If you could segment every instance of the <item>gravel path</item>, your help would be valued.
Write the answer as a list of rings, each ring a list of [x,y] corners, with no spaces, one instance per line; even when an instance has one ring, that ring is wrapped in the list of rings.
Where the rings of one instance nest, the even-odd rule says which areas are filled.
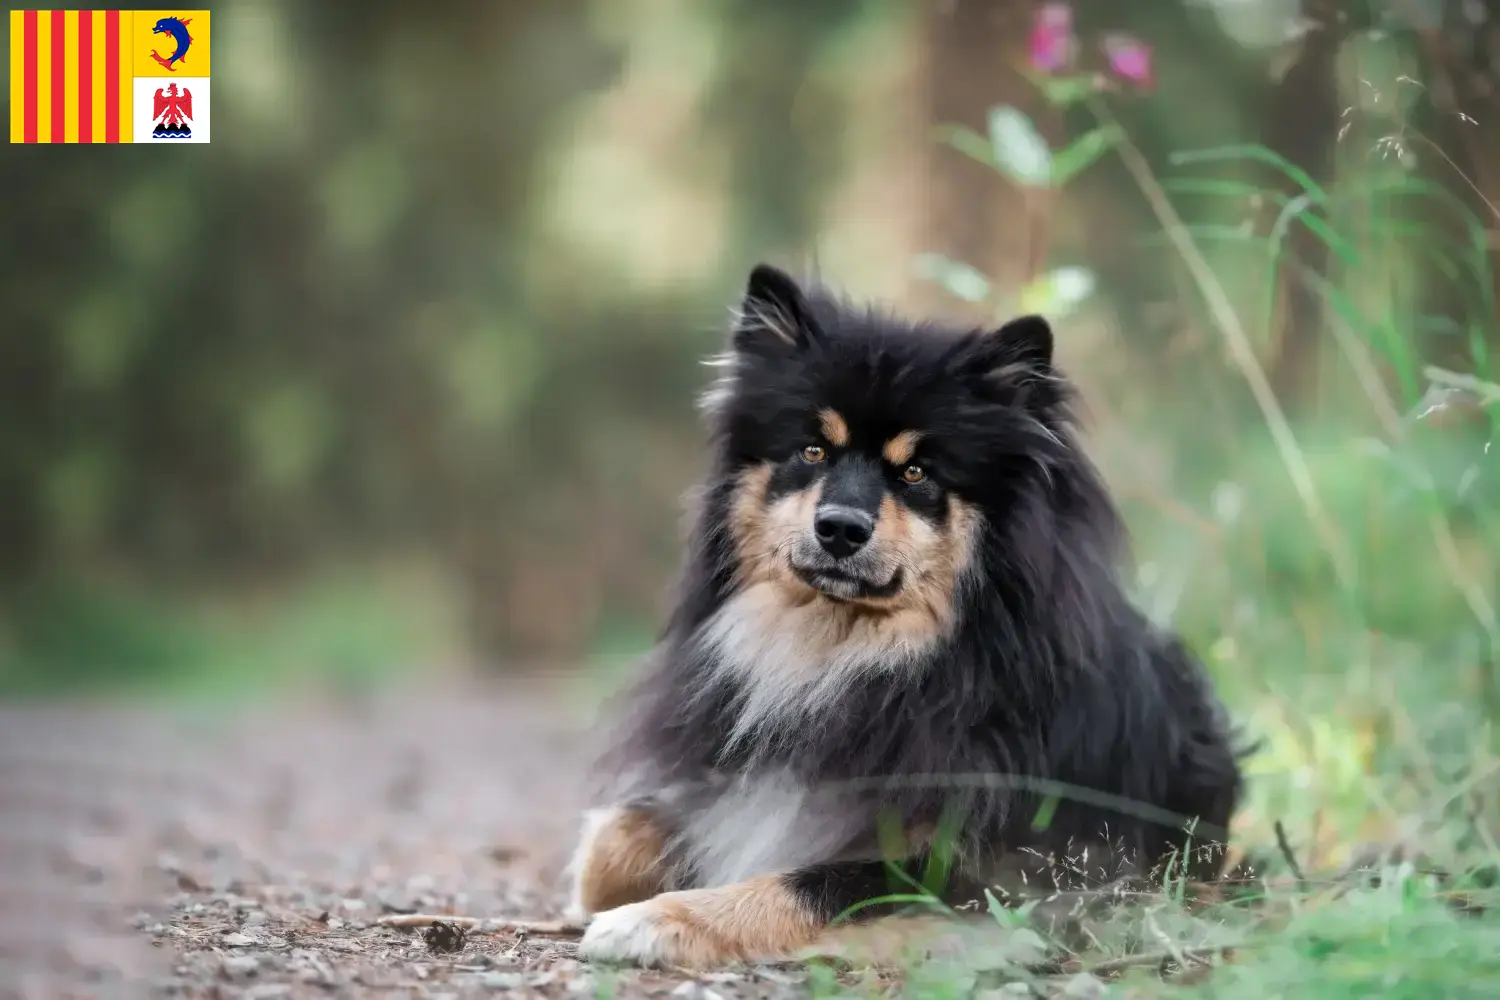
[[[561,873],[576,832],[595,704],[567,681],[513,681],[487,686],[445,681],[358,698],[306,694],[236,707],[0,706],[0,1000],[124,997],[284,998],[529,996],[722,998],[807,996],[814,971],[781,965],[694,976],[664,971],[598,969],[578,962],[571,939],[478,930],[433,946],[424,932],[384,926],[382,916],[416,912],[547,921],[561,917]],[[841,976],[882,992],[896,985],[868,970]]]
[[[433,953],[420,934],[375,925],[380,915],[414,910],[547,918],[559,913],[558,876],[570,845],[581,797],[588,705],[565,685],[518,681],[492,687],[400,690],[365,699],[304,695],[244,708],[54,707],[8,705],[0,716],[0,995],[28,997],[172,995],[214,997],[468,996],[519,989],[543,996],[595,991],[587,970],[571,959],[571,942],[515,941],[511,935],[472,935],[456,953]]]

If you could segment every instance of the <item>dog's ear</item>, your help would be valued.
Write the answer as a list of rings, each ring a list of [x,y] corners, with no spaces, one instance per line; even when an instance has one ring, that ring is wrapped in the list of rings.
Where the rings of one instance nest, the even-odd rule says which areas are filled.
[[[989,335],[993,356],[1000,366],[1032,371],[1044,375],[1051,373],[1054,350],[1053,329],[1043,316],[1033,314],[1020,317],[1006,323]]]
[[[784,272],[768,264],[760,263],[750,273],[732,336],[733,350],[742,353],[783,355],[806,348],[816,336],[817,330],[803,291],[794,279]]]
[[[963,364],[966,373],[979,379],[988,388],[1014,391],[1026,397],[1029,388],[1050,383],[1054,376],[1053,362],[1054,342],[1052,328],[1046,319],[1039,315],[1026,315],[1010,321],[975,338]]]

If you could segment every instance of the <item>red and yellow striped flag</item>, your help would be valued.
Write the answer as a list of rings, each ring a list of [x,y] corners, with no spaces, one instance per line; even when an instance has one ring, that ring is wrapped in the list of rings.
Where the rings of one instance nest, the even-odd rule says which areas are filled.
[[[10,12],[10,142],[15,143],[98,143],[150,141],[153,125],[163,121],[162,96],[173,98],[170,107],[183,109],[201,141],[207,141],[209,47],[207,11],[140,11],[14,10]],[[170,138],[188,137],[183,115],[172,112]],[[192,95],[192,104],[176,102],[177,94]]]
[[[11,142],[132,142],[132,67],[129,11],[45,11],[11,11],[11,73],[10,108]]]

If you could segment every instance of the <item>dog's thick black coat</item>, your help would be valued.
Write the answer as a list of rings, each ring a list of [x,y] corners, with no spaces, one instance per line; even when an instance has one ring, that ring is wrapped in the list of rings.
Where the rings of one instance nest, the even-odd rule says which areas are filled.
[[[764,779],[827,792],[802,798],[813,825],[829,835],[816,854],[787,850],[796,863],[776,873],[823,920],[890,888],[875,829],[889,815],[909,830],[956,829],[954,870],[945,895],[964,903],[1015,865],[1060,886],[1083,886],[1164,869],[1199,880],[1216,876],[1242,785],[1233,731],[1197,662],[1176,636],[1153,625],[1128,599],[1119,578],[1124,529],[1100,476],[1079,445],[1070,414],[1071,389],[1053,364],[1051,328],[1034,316],[986,332],[908,323],[801,286],[763,265],[752,276],[721,381],[708,408],[715,464],[696,513],[678,604],[622,717],[624,727],[607,758],[619,780],[615,800],[654,811],[671,830],[689,830],[705,805]],[[918,515],[940,525],[961,504],[975,514],[975,534],[947,626],[909,662],[851,672],[832,698],[814,707],[783,704],[743,732],[744,678],[716,669],[701,633],[741,587],[732,513],[748,469],[770,465],[763,504],[804,487],[808,476],[793,459],[818,433],[820,411],[841,414],[857,446],[915,429],[930,482],[902,499]],[[690,888],[712,881],[690,843],[679,842],[680,862],[667,887]],[[906,860],[926,858],[930,836]]]

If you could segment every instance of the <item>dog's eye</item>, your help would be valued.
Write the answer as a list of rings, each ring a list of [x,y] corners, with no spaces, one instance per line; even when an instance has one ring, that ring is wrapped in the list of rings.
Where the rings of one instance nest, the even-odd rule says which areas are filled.
[[[903,480],[909,484],[916,484],[920,483],[926,479],[926,471],[919,465],[912,464],[906,466],[902,473]]]
[[[823,461],[826,456],[826,451],[820,446],[814,445],[810,445],[803,448],[801,454],[803,459],[809,463],[818,463]]]

